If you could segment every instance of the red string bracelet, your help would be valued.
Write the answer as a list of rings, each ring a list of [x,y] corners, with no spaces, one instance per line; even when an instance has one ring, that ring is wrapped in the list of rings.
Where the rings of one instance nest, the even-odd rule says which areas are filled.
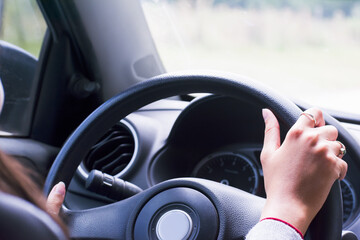
[[[292,228],[300,235],[303,240],[304,238],[304,237],[300,230],[291,224],[281,219],[271,217],[268,217],[261,219],[260,222],[266,220],[273,220],[281,222],[287,225]]]

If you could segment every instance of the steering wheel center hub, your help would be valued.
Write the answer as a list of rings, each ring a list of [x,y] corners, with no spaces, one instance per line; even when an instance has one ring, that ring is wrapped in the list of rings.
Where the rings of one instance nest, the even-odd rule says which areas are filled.
[[[150,199],[148,201],[140,211],[136,220],[133,233],[134,233],[134,239],[149,240],[160,240],[207,239],[216,239],[218,232],[218,214],[212,202],[205,195],[198,191],[190,188],[182,187],[175,187],[161,192]]]
[[[184,211],[176,209],[175,210],[171,210],[162,215],[158,221],[156,227],[156,233],[157,237],[161,240],[180,240],[187,239],[190,235],[192,231],[192,225],[193,225],[191,217]]]

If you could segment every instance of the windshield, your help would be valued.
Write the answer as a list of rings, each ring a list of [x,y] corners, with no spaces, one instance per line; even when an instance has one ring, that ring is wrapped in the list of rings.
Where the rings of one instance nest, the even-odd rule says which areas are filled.
[[[227,71],[238,73],[260,81],[293,99],[326,108],[360,114],[360,65],[360,0],[340,0],[325,1],[317,0],[305,0],[301,1],[289,0],[159,0],[143,0],[142,3],[148,23],[164,65],[168,71],[174,71],[188,69],[209,69]]]

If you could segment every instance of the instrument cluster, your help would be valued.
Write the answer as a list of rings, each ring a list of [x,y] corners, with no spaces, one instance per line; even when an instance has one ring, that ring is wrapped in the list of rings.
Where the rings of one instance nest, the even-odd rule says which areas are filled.
[[[253,194],[261,196],[265,196],[265,193],[263,185],[263,177],[262,170],[260,166],[260,160],[249,157],[249,154],[245,154],[241,152],[229,151],[220,151],[211,154],[202,159],[196,166],[193,171],[193,176],[196,177],[212,180],[223,184],[232,186]],[[345,179],[340,182],[341,184],[343,203],[343,223],[346,223],[353,215],[357,201],[355,191],[349,180]]]

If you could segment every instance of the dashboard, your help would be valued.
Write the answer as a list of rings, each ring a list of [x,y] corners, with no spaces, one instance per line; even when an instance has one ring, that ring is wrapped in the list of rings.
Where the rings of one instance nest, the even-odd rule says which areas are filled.
[[[95,168],[107,172],[110,166],[114,166],[109,173],[145,189],[164,181],[175,178],[184,177],[194,177],[208,179],[238,188],[258,196],[266,197],[263,174],[260,162],[260,155],[262,147],[264,125],[261,115],[261,109],[252,103],[214,95],[198,98],[189,103],[175,100],[162,100],[149,105],[131,114],[119,123],[120,129],[112,130],[104,136],[88,155],[90,160],[84,159],[70,185],[65,203],[68,208],[76,210],[100,206],[114,201],[84,188],[86,179],[90,171]],[[348,163],[349,167],[347,177],[341,182],[343,202],[343,224],[345,229],[356,225],[359,211],[360,175],[359,163],[354,162],[348,153],[344,158]],[[288,127],[280,122],[281,138],[285,137]],[[350,131],[360,133],[360,129],[353,129]],[[127,132],[126,138],[122,133]],[[110,139],[110,135],[115,137]]]

